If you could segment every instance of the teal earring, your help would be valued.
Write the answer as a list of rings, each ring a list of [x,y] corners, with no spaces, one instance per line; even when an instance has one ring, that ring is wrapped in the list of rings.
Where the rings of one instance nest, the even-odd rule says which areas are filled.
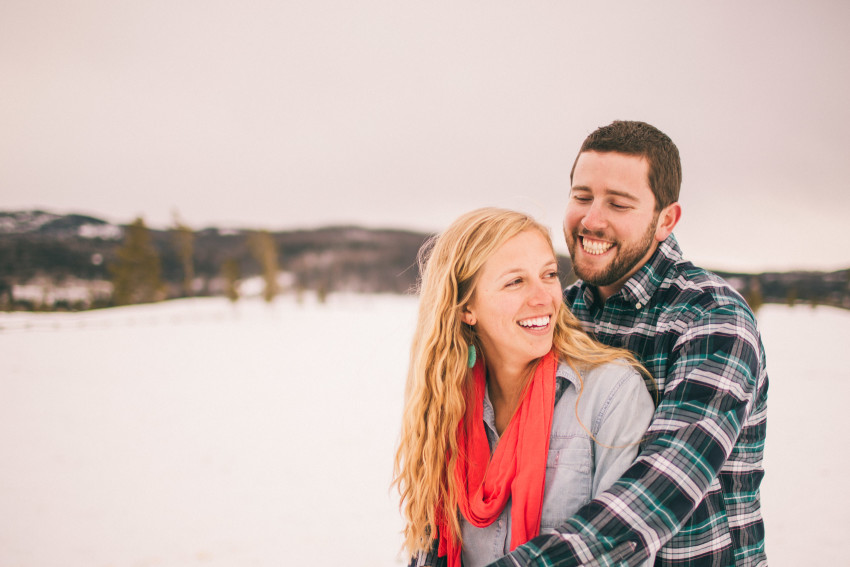
[[[473,368],[475,364],[476,360],[476,348],[474,344],[470,344],[468,351],[468,368]]]

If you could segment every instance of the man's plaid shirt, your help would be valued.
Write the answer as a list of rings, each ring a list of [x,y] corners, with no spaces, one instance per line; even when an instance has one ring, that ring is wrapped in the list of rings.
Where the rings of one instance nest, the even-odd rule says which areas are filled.
[[[589,285],[580,281],[565,290],[566,301],[587,331],[604,343],[632,350],[653,376],[661,396],[642,451],[633,466],[605,493],[581,509],[556,534],[540,535],[492,565],[498,566],[636,565],[656,551],[656,565],[766,566],[759,488],[763,473],[768,381],[763,348],[754,316],[740,295],[718,277],[685,261],[672,234],[620,291],[601,304]]]

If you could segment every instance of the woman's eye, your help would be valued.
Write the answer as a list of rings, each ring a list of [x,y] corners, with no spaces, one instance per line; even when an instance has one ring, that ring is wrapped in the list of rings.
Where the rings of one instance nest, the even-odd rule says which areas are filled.
[[[551,271],[553,272],[548,272],[546,275],[547,278],[552,279],[558,279],[558,277],[559,275],[557,271]]]
[[[522,283],[522,279],[520,278],[518,278],[511,281],[507,284],[507,287],[510,287],[518,285]]]

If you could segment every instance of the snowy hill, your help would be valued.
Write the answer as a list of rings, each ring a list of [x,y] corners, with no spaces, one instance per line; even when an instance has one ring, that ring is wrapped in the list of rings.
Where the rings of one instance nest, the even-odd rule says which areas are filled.
[[[77,236],[83,238],[100,238],[108,240],[117,240],[123,237],[123,228],[100,219],[84,215],[75,214],[61,215],[38,210],[28,211],[0,212],[0,234],[37,234],[43,236],[51,236],[57,238],[67,238]]]

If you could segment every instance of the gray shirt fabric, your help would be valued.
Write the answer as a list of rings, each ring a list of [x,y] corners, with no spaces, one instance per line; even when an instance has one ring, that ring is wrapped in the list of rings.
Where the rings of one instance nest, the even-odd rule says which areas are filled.
[[[649,424],[654,411],[654,404],[642,378],[635,370],[624,364],[610,363],[582,372],[583,389],[579,378],[568,364],[560,363],[556,375],[556,396],[547,465],[540,534],[551,533],[583,505],[611,486],[633,462],[638,452],[638,445]],[[509,500],[500,516],[489,526],[477,528],[461,517],[463,566],[468,567],[484,566],[510,552],[511,504]],[[499,440],[495,425],[495,416],[488,391],[485,395],[483,417],[492,455]]]

